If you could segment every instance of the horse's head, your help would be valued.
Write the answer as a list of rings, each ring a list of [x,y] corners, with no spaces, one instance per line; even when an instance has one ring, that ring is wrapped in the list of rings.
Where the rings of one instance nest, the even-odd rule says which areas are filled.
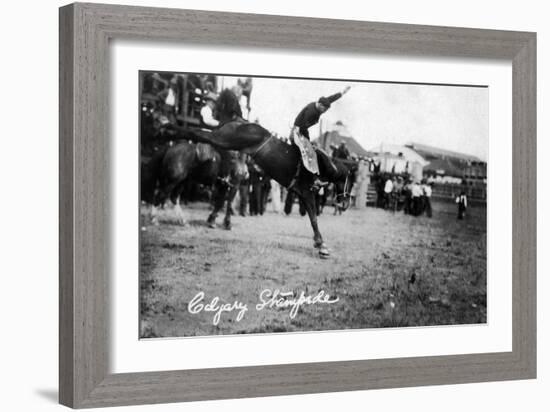
[[[242,111],[240,105],[239,99],[233,91],[229,89],[224,89],[220,94],[216,102],[216,114],[219,121],[223,123],[233,120],[238,117],[242,118]]]
[[[335,163],[339,171],[338,176],[334,181],[334,200],[336,205],[339,209],[344,211],[348,209],[351,203],[351,197],[353,185],[355,184],[358,166],[355,162],[351,163],[351,162],[336,161]]]

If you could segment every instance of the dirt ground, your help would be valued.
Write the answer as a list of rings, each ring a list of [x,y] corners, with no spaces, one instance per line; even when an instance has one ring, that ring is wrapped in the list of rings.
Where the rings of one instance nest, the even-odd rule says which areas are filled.
[[[330,208],[320,217],[320,229],[331,252],[330,260],[321,260],[313,247],[312,232],[307,217],[300,217],[296,210],[291,216],[271,212],[255,217],[233,217],[233,230],[211,229],[204,224],[208,213],[208,204],[195,204],[187,207],[186,212],[189,224],[184,227],[166,219],[156,226],[149,223],[146,208],[141,209],[144,228],[141,233],[140,268],[141,338],[344,329],[486,323],[486,209],[482,207],[469,208],[466,220],[456,221],[455,204],[434,202],[434,218],[417,217],[371,208],[364,210],[349,210],[340,216],[333,216]],[[291,317],[291,307],[267,307],[257,310],[256,305],[261,302],[260,295],[266,289],[292,293],[294,297],[315,296],[322,291],[335,303],[302,304],[295,316]],[[219,297],[218,304],[246,304],[248,309],[238,321],[239,310],[223,312],[215,325],[216,305],[210,305],[213,312],[188,310],[193,299],[200,292],[204,293],[203,305]]]

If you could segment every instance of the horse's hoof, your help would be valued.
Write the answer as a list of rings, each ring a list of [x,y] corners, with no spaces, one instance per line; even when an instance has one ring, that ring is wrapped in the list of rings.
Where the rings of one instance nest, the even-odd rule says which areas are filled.
[[[330,253],[327,248],[323,248],[319,249],[319,257],[322,259],[328,259],[330,257]]]
[[[318,250],[319,256],[324,259],[328,258],[330,255],[330,253],[325,243],[324,242],[319,244],[314,244],[314,245]]]
[[[232,226],[230,225],[225,225],[222,227],[226,230],[230,231],[232,228]]]
[[[216,228],[216,224],[213,222],[207,222],[207,226],[212,229],[215,229]]]

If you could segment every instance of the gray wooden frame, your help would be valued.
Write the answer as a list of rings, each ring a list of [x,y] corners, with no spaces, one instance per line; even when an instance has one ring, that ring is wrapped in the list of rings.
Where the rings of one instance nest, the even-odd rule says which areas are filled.
[[[532,33],[274,16],[77,3],[60,8],[60,296],[59,395],[61,403],[74,408],[279,395],[535,378],[536,370],[536,34]],[[108,266],[107,214],[109,165],[108,122],[109,40],[115,38],[140,39],[251,47],[425,55],[506,59],[513,64],[513,346],[512,352],[412,358],[350,361],[120,374],[108,374],[109,355],[107,342]]]

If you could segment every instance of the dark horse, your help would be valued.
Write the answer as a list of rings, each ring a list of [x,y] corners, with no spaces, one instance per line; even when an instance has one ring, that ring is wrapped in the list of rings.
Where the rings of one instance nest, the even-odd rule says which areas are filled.
[[[350,177],[344,181],[338,181],[334,182],[334,191],[333,202],[335,210],[335,214],[340,214],[349,208],[351,203],[350,193],[356,181],[359,165],[357,161],[337,158],[332,158],[333,162],[338,169],[346,170],[347,168]]]
[[[238,150],[251,156],[254,161],[272,178],[285,187],[289,186],[301,161],[299,150],[295,145],[290,145],[273,136],[269,131],[257,124],[244,122],[240,121],[229,121],[210,133],[205,133],[201,130],[193,130],[194,140],[212,144],[214,147],[225,150]],[[303,202],[309,217],[314,234],[314,247],[318,249],[320,257],[326,258],[330,255],[318,227],[315,197],[316,193],[312,190],[313,176],[303,173],[292,188]],[[350,186],[345,184],[352,178],[353,170],[342,162],[332,162],[325,152],[317,150],[321,178],[335,183],[340,190],[336,195],[348,199]],[[346,186],[348,193],[344,192]]]
[[[169,197],[175,206],[181,222],[185,224],[179,198],[190,180],[191,181],[214,187],[214,208],[207,220],[210,227],[215,227],[215,221],[219,212],[227,201],[226,214],[224,220],[224,228],[231,229],[232,202],[236,194],[241,180],[245,178],[248,172],[242,155],[237,152],[231,152],[223,150],[216,150],[208,144],[198,144],[182,141],[155,154],[147,164],[142,167],[141,186],[141,199],[153,205],[152,213],[154,222],[156,218],[156,207],[163,205]]]

